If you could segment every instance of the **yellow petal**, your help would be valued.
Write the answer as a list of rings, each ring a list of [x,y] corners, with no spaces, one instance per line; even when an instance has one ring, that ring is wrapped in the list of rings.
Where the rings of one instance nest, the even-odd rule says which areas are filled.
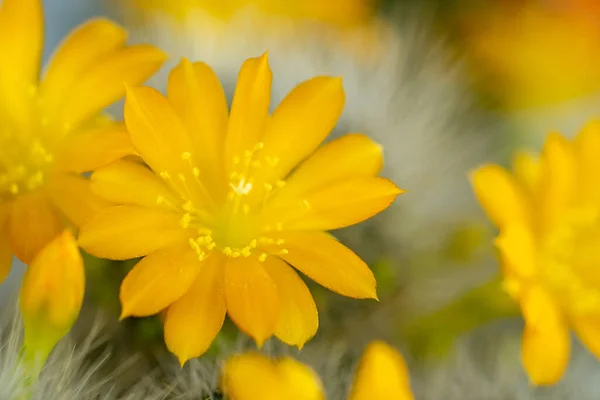
[[[596,315],[591,315],[587,316],[584,316],[574,319],[573,323],[574,325],[574,329],[579,339],[590,352],[598,358],[600,358],[600,316]]]
[[[588,123],[577,136],[574,143],[576,155],[580,167],[579,171],[581,180],[577,185],[585,202],[597,203],[600,199],[600,157],[597,156],[600,149],[600,120],[595,120]]]
[[[373,274],[364,261],[349,249],[327,234],[318,232],[279,232],[276,239],[281,239],[285,242],[281,247],[285,248],[287,252],[281,252],[279,256],[313,280],[323,286],[342,295],[353,298],[377,298],[376,289],[376,282]],[[280,251],[280,246],[272,251]]]
[[[551,385],[558,382],[563,375],[569,359],[570,349],[570,339],[568,329],[563,320],[558,309],[545,291],[537,286],[529,289],[521,304],[525,323],[522,341],[522,361],[532,384],[537,385]]]
[[[324,400],[323,386],[317,374],[309,367],[290,357],[284,357],[276,362],[276,366],[277,374],[281,382],[286,388],[286,394],[285,398],[295,400]]]
[[[502,229],[495,243],[502,255],[504,265],[513,273],[522,278],[532,277],[536,270],[536,249],[533,234],[529,228],[521,223],[516,222],[508,225]]]
[[[185,58],[173,69],[169,77],[168,86],[168,99],[184,122],[189,132],[194,133],[189,137],[193,147],[199,151],[201,165],[199,167],[201,171],[210,171],[210,177],[220,178],[219,183],[225,178],[217,175],[223,168],[222,160],[225,136],[227,132],[228,114],[228,107],[224,91],[215,73],[207,64],[200,62],[191,63]]]
[[[410,388],[409,373],[405,362],[401,355],[397,350],[385,343],[380,341],[374,341],[369,344],[362,357],[355,377],[349,398],[349,400],[363,400],[392,398],[396,400],[411,400],[414,398]]]
[[[101,197],[110,201],[116,204],[125,204],[138,205],[153,208],[164,208],[168,209],[180,203],[177,197],[154,172],[145,166],[131,161],[119,160],[95,171],[92,175],[91,180],[91,185],[92,191]]]
[[[89,253],[97,257],[118,260],[130,259],[143,256],[155,251],[183,242],[187,243],[190,235],[180,224],[180,218],[178,214],[163,210],[124,205],[107,208],[93,217],[81,228],[79,235],[79,245]]]
[[[335,126],[343,110],[345,98],[341,78],[321,77],[316,77],[302,83],[292,90],[277,108],[270,119],[263,139],[264,145],[264,156],[279,160],[270,170],[273,179],[283,178],[294,167],[313,152],[329,134]]]
[[[12,253],[10,246],[9,236],[10,232],[9,227],[10,207],[6,204],[0,204],[0,284],[4,281],[10,272],[12,263]]]
[[[363,134],[347,134],[326,144],[321,147],[295,170],[286,181],[285,185],[277,195],[277,200],[285,203],[285,199],[293,199],[328,185],[333,182],[362,177],[374,177],[380,172],[383,162],[382,147]]]
[[[575,184],[576,162],[572,144],[566,139],[556,133],[552,133],[548,135],[541,157],[541,167],[540,196],[541,202],[539,212],[541,216],[540,227],[541,231],[544,232],[551,230],[563,215],[566,207],[573,201],[575,192]]]
[[[277,288],[273,280],[258,261],[253,258],[245,258],[227,259],[225,270],[225,292],[228,315],[242,331],[254,339],[259,347],[274,333],[279,315],[279,302]]]
[[[270,102],[272,75],[268,62],[268,57],[266,52],[261,57],[248,59],[243,64],[239,74],[231,109],[225,146],[225,157],[226,163],[231,163],[234,157],[243,157],[246,151],[252,151],[257,143],[261,140],[266,126]]]
[[[186,293],[168,308],[164,325],[165,342],[169,350],[178,357],[182,367],[188,359],[200,356],[205,353],[222,327],[226,312],[226,307],[223,289],[223,260],[217,254],[213,254],[201,263],[199,273],[195,281]]]
[[[127,47],[111,53],[106,57],[94,64],[77,82],[69,91],[69,95],[66,99],[61,109],[65,124],[75,127],[89,119],[106,107],[123,97],[125,90],[125,84],[134,85],[140,84],[157,71],[166,59],[166,55],[156,48],[148,45],[140,45]]]
[[[119,295],[122,306],[121,319],[130,316],[135,316],[139,317],[153,315],[168,307],[185,294],[193,284],[200,271],[200,262],[196,253],[187,242],[158,250],[148,255],[135,265],[122,282]]]
[[[303,197],[301,203],[297,200],[291,204],[276,204],[269,217],[273,223],[281,222],[285,230],[330,230],[342,228],[359,223],[377,214],[390,206],[397,196],[403,192],[390,180],[382,178],[357,178],[331,184]]]
[[[523,220],[527,215],[526,201],[521,189],[511,175],[503,168],[497,165],[490,165],[481,166],[471,174],[471,183],[479,202],[493,223],[500,227],[511,221],[518,220]]]
[[[235,355],[225,362],[221,375],[221,381],[220,385],[224,395],[229,399],[242,400],[279,400],[283,399],[298,400],[289,397],[289,393],[280,378],[275,363],[266,357],[260,354],[252,352],[248,353]]]
[[[112,205],[111,203],[93,193],[90,186],[90,181],[80,176],[60,174],[54,177],[49,184],[48,189],[50,198],[55,206],[77,227],[81,226],[100,211]]]
[[[80,173],[91,171],[106,165],[125,156],[131,155],[135,155],[136,153],[124,124],[111,124],[110,126],[88,131],[72,136],[65,142],[65,146],[61,151],[57,159],[57,167],[62,171],[66,171]]]
[[[294,345],[300,348],[317,333],[318,325],[318,312],[312,296],[303,280],[296,274],[294,270],[283,261],[276,257],[267,257],[263,264],[265,270],[276,284],[279,301],[279,315],[275,331],[275,335],[283,342],[289,345]]]
[[[541,170],[540,162],[538,157],[530,153],[521,151],[516,154],[513,161],[513,170],[516,178],[519,182],[531,195],[535,195],[539,189]]]
[[[46,73],[41,85],[42,105],[45,111],[52,115],[61,103],[85,72],[96,63],[104,59],[107,55],[123,46],[127,37],[125,30],[109,20],[98,18],[87,22],[74,29],[65,39],[51,59]]]
[[[30,263],[43,247],[62,232],[63,226],[55,210],[46,195],[42,191],[37,191],[20,196],[13,202],[10,219],[10,245],[12,250],[16,257],[26,264]]]
[[[0,51],[4,61],[0,66],[0,85],[4,99],[10,99],[10,101],[2,101],[7,115],[14,117],[16,121],[23,122],[31,116],[32,109],[30,100],[32,93],[35,89],[38,81],[43,44],[43,13],[41,0],[3,0],[0,6]]]

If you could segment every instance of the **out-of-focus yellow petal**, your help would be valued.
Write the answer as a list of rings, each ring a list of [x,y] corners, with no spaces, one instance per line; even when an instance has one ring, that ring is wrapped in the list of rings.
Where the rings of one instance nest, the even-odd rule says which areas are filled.
[[[261,354],[255,353],[245,353],[236,355],[227,360],[223,367],[221,375],[221,388],[224,395],[231,399],[240,400],[279,400],[284,399],[297,400],[289,397],[289,393],[284,386],[279,375],[274,362]]]
[[[217,254],[213,254],[201,263],[199,273],[195,281],[186,293],[168,308],[164,325],[165,342],[169,350],[178,357],[182,367],[188,359],[200,356],[205,353],[222,327],[226,312],[226,307],[223,289],[223,259]]]
[[[265,341],[272,336],[275,330],[279,316],[279,299],[276,286],[273,280],[258,261],[253,258],[228,258],[225,267],[225,292],[228,314],[240,329],[254,339],[258,346],[262,346]]]
[[[53,203],[76,227],[80,227],[92,217],[102,210],[112,205],[111,203],[93,193],[91,189],[89,180],[77,175],[66,175],[63,174],[55,176],[49,184],[48,189],[49,196]]]
[[[154,315],[172,304],[187,292],[198,276],[201,266],[197,255],[187,243],[157,250],[144,258],[127,274],[121,285],[119,296],[122,304],[121,319],[130,316],[140,317]]]
[[[513,273],[522,278],[532,277],[536,270],[536,249],[533,235],[530,229],[522,223],[516,222],[504,227],[495,241],[496,245],[500,251],[502,256],[504,265]]]
[[[92,175],[91,180],[91,185],[92,191],[101,197],[117,204],[125,204],[138,205],[153,208],[164,208],[168,209],[180,202],[172,191],[157,177],[155,173],[145,166],[135,162],[123,160],[119,160],[95,171]]]
[[[111,124],[110,126],[88,131],[75,135],[67,140],[64,147],[57,158],[57,166],[60,170],[65,171],[80,173],[91,171],[106,165],[125,156],[131,155],[135,155],[136,153],[124,124]]]
[[[23,121],[30,117],[32,111],[30,99],[38,81],[43,44],[43,13],[41,0],[4,0],[0,5],[0,53],[5,61],[0,64],[0,85],[4,99],[10,99],[10,101],[3,101],[3,108],[7,111],[6,115],[13,116],[16,121]]]
[[[576,193],[574,189],[576,183],[574,180],[576,169],[576,161],[572,144],[568,140],[557,133],[550,133],[547,138],[541,156],[541,166],[540,197],[542,200],[540,206],[540,231],[547,232],[552,229],[563,215],[566,208],[574,199]]]
[[[243,64],[240,70],[231,109],[225,145],[225,158],[226,168],[230,167],[235,157],[242,158],[246,151],[252,151],[263,136],[268,116],[271,92],[272,73],[268,63],[268,57],[266,52],[261,57],[248,59]]]
[[[13,203],[9,222],[10,226],[10,245],[12,250],[16,257],[26,264],[30,264],[42,248],[62,232],[63,226],[55,210],[44,192],[40,191],[35,191],[18,197]]]
[[[273,179],[283,178],[294,167],[313,152],[329,134],[336,124],[343,110],[345,98],[341,78],[321,77],[315,77],[299,85],[291,91],[274,112],[267,125],[267,129],[263,138],[265,156],[279,161],[269,170]]]
[[[591,315],[589,316],[584,316],[573,319],[574,331],[575,331],[579,339],[585,346],[588,350],[598,358],[600,358],[600,315]]]
[[[522,341],[522,361],[531,382],[536,385],[551,385],[559,381],[563,375],[568,362],[570,351],[570,339],[568,329],[563,320],[558,309],[549,296],[542,288],[536,286],[529,289],[521,303],[525,324]]]
[[[405,362],[401,355],[397,350],[385,343],[380,341],[374,341],[369,344],[362,357],[353,384],[349,400],[391,399],[400,400],[411,400],[414,398],[410,388],[409,373]]]
[[[328,234],[317,232],[277,232],[277,238],[284,241],[283,247],[287,250],[286,255],[280,252],[279,256],[313,280],[323,286],[342,295],[353,298],[377,298],[376,289],[376,282],[373,274],[364,261],[349,249]]]
[[[580,132],[574,140],[575,156],[579,165],[580,180],[577,185],[579,191],[579,195],[583,202],[597,204],[600,200],[600,158],[598,155],[598,149],[600,149],[600,120],[595,120],[588,123]]]
[[[312,296],[303,280],[298,276],[294,270],[283,261],[276,257],[267,257],[263,264],[264,268],[276,284],[279,300],[279,316],[275,330],[275,334],[280,340],[289,345],[295,345],[301,349],[306,342],[316,334],[318,327],[318,312]]]
[[[139,45],[121,49],[112,53],[98,62],[83,75],[69,91],[69,95],[64,101],[61,114],[66,124],[74,127],[89,119],[106,107],[123,97],[126,84],[137,85],[143,82],[159,69],[166,58],[165,54],[153,46],[145,45]]]
[[[383,162],[382,147],[363,134],[347,134],[326,144],[321,147],[295,170],[286,181],[284,188],[277,193],[277,201],[283,202],[311,192],[334,182],[352,178],[367,177],[374,177],[380,172]]]
[[[295,400],[324,400],[325,398],[321,382],[317,374],[309,367],[290,357],[285,357],[276,361],[276,369],[282,383],[286,388],[287,393],[285,398]]]
[[[123,205],[108,208],[97,214],[83,225],[79,234],[79,245],[89,253],[97,257],[118,260],[130,259],[143,256],[163,248],[183,242],[187,243],[190,236],[180,225],[180,216],[175,213],[158,209],[144,208],[135,206]]]
[[[10,207],[6,204],[0,204],[0,283],[2,283],[10,272],[12,263],[12,252],[10,248],[9,233],[10,235],[9,227]]]
[[[539,188],[541,173],[541,165],[538,157],[528,152],[521,151],[517,152],[513,160],[513,171],[518,182],[528,191],[529,195],[536,195]]]
[[[471,183],[479,202],[493,223],[500,227],[511,221],[527,219],[527,207],[525,197],[521,189],[513,177],[503,168],[497,165],[490,165],[481,166],[471,174]]]
[[[41,93],[43,100],[42,107],[51,117],[61,103],[85,72],[93,65],[124,45],[127,37],[125,30],[109,20],[98,18],[87,22],[76,28],[62,43],[52,58],[41,85]]]
[[[225,177],[221,175],[223,168],[223,152],[228,120],[228,107],[224,91],[218,78],[214,72],[207,64],[200,62],[192,63],[184,58],[177,67],[173,69],[169,77],[167,93],[169,100],[191,134],[190,141],[199,154],[200,169],[201,173],[208,172],[205,180],[211,181],[211,187],[216,189],[217,184],[222,184]]]
[[[403,191],[388,179],[371,177],[351,179],[333,183],[301,198],[301,203],[296,199],[295,203],[283,205],[277,204],[270,215],[274,222],[280,222],[285,230],[330,230],[342,228],[359,223],[377,214],[387,208]]]

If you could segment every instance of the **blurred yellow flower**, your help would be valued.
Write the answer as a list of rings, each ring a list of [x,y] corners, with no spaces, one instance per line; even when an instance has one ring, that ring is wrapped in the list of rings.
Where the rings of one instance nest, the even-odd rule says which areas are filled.
[[[517,2],[511,1],[487,3],[483,12],[476,12],[469,16],[466,42],[476,70],[484,72],[482,83],[500,98],[508,108],[520,109],[544,106],[560,103],[594,94],[600,90],[600,70],[596,66],[600,61],[600,8],[595,0],[562,0],[550,2],[528,0]]]
[[[224,394],[233,400],[277,400],[281,399],[298,400],[320,400],[325,399],[321,382],[316,374],[307,366],[289,357],[273,360],[256,353],[247,353],[231,357],[224,365],[221,378],[221,386]],[[398,351],[384,342],[376,341],[369,344],[360,362],[348,400],[392,399],[397,400],[413,400],[408,371],[404,360]]]
[[[25,359],[37,370],[42,366],[49,353],[62,337],[68,333],[78,316],[83,302],[85,283],[85,277],[83,263],[76,241],[70,231],[66,230],[42,249],[28,268],[23,279],[20,294],[20,307],[24,325],[24,337]]]
[[[65,220],[79,226],[91,213],[103,207],[106,202],[92,195],[88,181],[79,175],[134,152],[123,124],[109,122],[97,123],[98,115],[102,109],[119,99],[124,93],[123,83],[139,84],[159,68],[165,58],[164,54],[150,46],[124,47],[126,35],[121,28],[108,21],[100,19],[91,21],[77,28],[62,44],[55,54],[44,75],[40,81],[40,62],[43,44],[43,12],[40,0],[3,0],[0,6],[0,49],[3,59],[0,69],[0,211],[0,281],[9,273],[13,254],[28,265],[41,248],[61,233]]]
[[[119,161],[98,170],[92,177],[93,190],[108,200],[123,205],[107,209],[90,220],[81,230],[79,242],[89,253],[103,258],[124,259],[146,256],[126,277],[121,287],[122,317],[153,315],[166,308],[165,339],[170,350],[183,362],[204,353],[222,326],[226,311],[235,323],[260,345],[273,334],[287,344],[301,346],[317,331],[318,321],[315,303],[303,280],[289,267],[288,263],[315,281],[340,294],[355,298],[376,298],[375,279],[364,261],[324,231],[341,228],[361,222],[388,207],[401,192],[391,181],[377,177],[382,165],[381,147],[362,134],[351,134],[317,148],[336,124],[344,106],[344,94],[340,78],[316,77],[297,86],[270,116],[271,71],[266,56],[248,59],[242,66],[229,116],[225,95],[215,73],[205,63],[184,60],[170,73],[167,98],[147,87],[129,89],[125,107],[125,118],[134,146],[151,169],[129,161]]]
[[[505,289],[520,304],[526,325],[523,335],[522,352],[523,363],[532,382],[539,385],[553,384],[561,378],[568,362],[570,350],[569,326],[590,351],[600,358],[600,272],[597,268],[600,262],[600,129],[600,121],[590,122],[572,142],[554,132],[548,136],[540,157],[522,152],[515,157],[512,174],[497,165],[487,165],[475,170],[471,178],[476,195],[489,217],[500,230],[496,243],[501,255]]]

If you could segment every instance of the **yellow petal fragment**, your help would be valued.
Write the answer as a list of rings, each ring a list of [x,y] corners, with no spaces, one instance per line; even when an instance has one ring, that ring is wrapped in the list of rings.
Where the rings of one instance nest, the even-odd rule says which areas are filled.
[[[521,223],[515,222],[504,227],[495,241],[496,245],[501,252],[503,264],[511,273],[522,278],[532,277],[536,270],[536,249],[533,234],[529,228]]]
[[[290,357],[285,357],[276,361],[276,367],[277,373],[282,384],[286,389],[287,394],[285,398],[296,400],[325,400],[325,398],[322,384],[317,374],[309,367]]]
[[[42,4],[42,0],[3,0],[0,5],[0,51],[4,61],[0,66],[0,83],[3,98],[11,101],[3,101],[3,107],[9,116],[13,116],[15,120],[24,123],[25,119],[31,117],[32,105],[30,101],[32,94],[36,90],[40,67],[43,45],[43,33],[44,29]]]
[[[265,146],[264,151],[265,157],[279,160],[270,170],[272,179],[280,179],[287,175],[291,169],[312,153],[330,133],[335,126],[343,110],[345,99],[341,78],[321,77],[316,77],[302,83],[292,90],[277,108],[270,119],[263,140]]]
[[[77,126],[89,119],[106,107],[123,97],[125,90],[125,85],[137,85],[143,82],[158,70],[166,58],[165,54],[153,46],[145,45],[139,45],[124,48],[114,52],[97,63],[85,73],[71,89],[62,108],[62,115],[66,124],[73,127]]]
[[[200,356],[205,353],[222,327],[225,318],[226,310],[223,281],[223,260],[217,254],[213,254],[201,263],[199,274],[187,293],[177,300],[168,308],[164,325],[165,342],[169,350],[177,356],[182,367],[188,359]]]
[[[128,133],[124,124],[111,124],[110,126],[83,132],[72,136],[65,142],[65,146],[57,158],[57,167],[62,171],[81,173],[95,170],[123,157],[136,154]]]
[[[272,217],[276,221],[281,222],[285,230],[305,230],[322,231],[338,229],[359,223],[375,215],[389,207],[399,194],[404,192],[388,179],[380,178],[357,178],[331,184],[302,198],[294,204],[287,204],[283,209],[281,205],[272,210]]]
[[[259,347],[274,334],[279,316],[279,300],[276,286],[273,280],[258,261],[253,258],[245,258],[227,259],[225,267],[225,292],[228,314],[235,324],[245,333],[254,339]]]
[[[46,73],[41,85],[42,105],[44,110],[50,115],[54,114],[71,89],[75,86],[85,72],[96,63],[104,59],[107,55],[123,46],[126,41],[127,35],[124,29],[107,19],[98,18],[89,21],[74,29],[65,39],[51,59]]]
[[[522,340],[522,361],[532,384],[537,385],[551,385],[557,383],[563,375],[568,362],[570,351],[570,339],[568,329],[563,320],[558,309],[549,296],[542,288],[536,286],[529,289],[526,295],[521,303],[525,324]]]
[[[576,161],[572,143],[557,133],[552,133],[548,135],[541,156],[541,167],[540,196],[541,202],[539,211],[540,215],[540,231],[547,232],[552,229],[563,215],[566,208],[574,199],[575,195],[575,187]]]
[[[278,201],[285,202],[285,199],[293,199],[334,182],[354,178],[376,176],[381,170],[383,163],[382,147],[363,134],[347,134],[326,144],[321,147],[295,170],[286,181],[284,188],[277,195]]]
[[[289,345],[296,346],[301,349],[307,341],[311,339],[316,333],[318,328],[318,312],[313,298],[309,290],[304,282],[291,267],[277,257],[267,257],[263,264],[265,270],[273,280],[276,286],[279,300],[279,315],[275,331],[275,335],[283,342]]]
[[[95,171],[92,175],[91,180],[91,185],[92,191],[101,197],[117,204],[125,204],[136,205],[153,208],[161,208],[173,210],[180,202],[177,197],[168,187],[155,173],[145,166],[135,162],[123,160],[119,160]]]
[[[584,203],[590,203],[597,204],[600,200],[600,157],[597,156],[600,149],[600,120],[595,120],[588,123],[577,136],[574,141],[575,153],[579,166],[580,181],[578,182],[577,187]]]
[[[12,252],[10,248],[9,233],[10,235],[9,227],[10,207],[3,203],[0,207],[0,284],[4,281],[10,272],[12,264]]]
[[[263,136],[268,116],[270,102],[272,78],[272,73],[268,63],[268,56],[266,52],[261,57],[248,59],[243,64],[240,70],[231,109],[225,145],[225,162],[232,163],[235,157],[243,157],[247,151],[252,151]],[[227,163],[225,167],[231,167]]]
[[[527,219],[527,207],[525,197],[521,189],[513,177],[503,168],[497,165],[490,164],[480,167],[471,174],[471,182],[476,196],[479,202],[493,223],[500,227],[512,221]]]
[[[398,400],[413,400],[414,397],[410,388],[409,372],[405,362],[401,355],[396,349],[385,343],[380,341],[374,341],[369,344],[362,357],[354,380],[349,398],[349,400],[363,400],[392,398]]]
[[[172,212],[156,209],[144,208],[135,206],[124,205],[107,208],[93,217],[81,228],[79,235],[79,245],[89,253],[97,257],[115,260],[124,260],[144,256],[155,251],[183,242],[187,243],[190,235],[180,224],[180,216]]]
[[[289,392],[281,380],[274,362],[261,354],[252,352],[248,353],[235,355],[225,362],[222,370],[220,386],[226,398],[238,400],[279,400],[284,399],[297,400],[289,396]]]
[[[586,315],[573,320],[574,329],[579,339],[590,352],[598,358],[600,358],[600,315]]]
[[[44,192],[40,191],[35,191],[18,197],[13,203],[9,222],[10,226],[10,245],[12,250],[16,257],[26,264],[30,264],[42,248],[62,232],[63,226],[55,210]]]
[[[342,295],[353,298],[370,298],[377,299],[376,288],[376,282],[373,274],[364,261],[349,249],[328,234],[319,232],[277,232],[277,239],[283,240],[284,253],[280,251],[280,247],[274,248],[272,252],[279,252],[280,257],[313,280],[323,286]]]
[[[167,91],[169,100],[186,126],[189,132],[193,132],[189,139],[195,149],[201,150],[200,170],[210,171],[209,177],[214,177],[213,187],[217,183],[216,178],[225,179],[214,175],[223,170],[223,152],[228,120],[228,107],[224,91],[217,76],[209,66],[202,62],[191,62],[183,58],[178,66],[173,69],[169,77]]]
[[[198,276],[201,266],[196,252],[186,243],[161,249],[149,254],[138,263],[134,267],[126,276],[121,285],[119,297],[122,305],[121,319],[131,316],[140,317],[154,315],[172,304],[186,294]]]
[[[513,170],[515,177],[520,184],[528,191],[529,195],[535,195],[538,193],[541,174],[541,165],[538,157],[528,152],[521,151],[517,152],[513,160]]]
[[[93,193],[91,189],[90,181],[80,176],[76,175],[57,174],[49,184],[48,189],[49,196],[53,203],[76,227],[80,227],[92,217],[102,210],[111,206],[111,203]]]

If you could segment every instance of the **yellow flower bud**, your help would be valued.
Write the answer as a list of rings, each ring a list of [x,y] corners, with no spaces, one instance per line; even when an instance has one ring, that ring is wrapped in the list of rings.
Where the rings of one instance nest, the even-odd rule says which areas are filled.
[[[26,361],[34,363],[34,368],[39,368],[55,345],[71,328],[77,318],[82,305],[85,287],[85,278],[83,261],[75,240],[71,232],[66,230],[42,249],[29,266],[23,279],[20,295],[20,307],[25,327],[24,344]]]

